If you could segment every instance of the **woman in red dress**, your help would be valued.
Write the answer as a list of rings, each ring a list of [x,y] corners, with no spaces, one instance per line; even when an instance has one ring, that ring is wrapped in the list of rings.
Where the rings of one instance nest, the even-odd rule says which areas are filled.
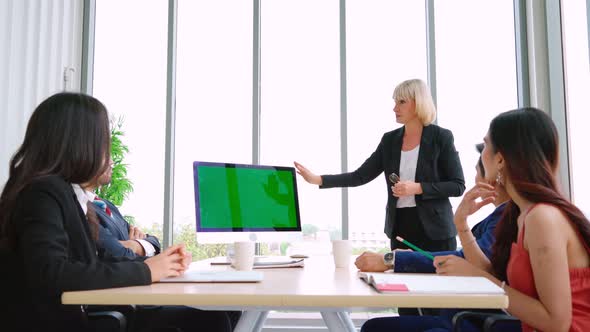
[[[558,135],[554,124],[547,114],[535,108],[524,108],[500,114],[491,122],[488,133],[484,139],[485,145],[482,156],[486,177],[495,180],[496,186],[504,186],[511,199],[497,227],[492,259],[486,271],[481,270],[465,260],[454,256],[437,257],[434,262],[438,273],[456,275],[482,275],[504,288],[509,298],[509,312],[521,320],[523,331],[590,331],[590,223],[581,211],[563,196],[558,186],[556,176],[558,165]],[[480,197],[486,197],[494,187],[482,185],[480,189]]]

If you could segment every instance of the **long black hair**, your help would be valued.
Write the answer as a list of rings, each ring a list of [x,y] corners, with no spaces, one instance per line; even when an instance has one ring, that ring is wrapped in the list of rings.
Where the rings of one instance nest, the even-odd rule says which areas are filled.
[[[490,125],[488,134],[494,152],[500,152],[505,160],[505,171],[517,193],[526,199],[534,203],[547,203],[559,208],[573,224],[580,234],[585,243],[590,247],[590,224],[582,212],[575,206],[560,192],[555,175],[558,167],[559,158],[558,147],[558,132],[551,118],[543,111],[533,108],[523,108],[502,113],[494,118]],[[520,214],[520,208],[511,200],[507,205],[495,231],[496,235],[491,262],[495,275],[502,280],[507,280],[506,269],[510,255],[511,246],[517,239],[518,230],[517,219]]]
[[[475,145],[476,150],[479,154],[478,162],[477,163],[477,167],[483,177],[485,177],[485,168],[484,168],[481,155],[484,148],[484,144],[483,143],[479,143]]]
[[[0,196],[0,247],[11,248],[15,245],[14,227],[10,220],[18,194],[29,184],[34,180],[49,175],[58,175],[68,182],[79,184],[86,183],[94,179],[105,171],[110,157],[110,135],[108,115],[106,109],[102,103],[91,96],[75,93],[58,93],[43,101],[34,111],[29,121],[23,142],[12,158],[9,165],[9,177]]]

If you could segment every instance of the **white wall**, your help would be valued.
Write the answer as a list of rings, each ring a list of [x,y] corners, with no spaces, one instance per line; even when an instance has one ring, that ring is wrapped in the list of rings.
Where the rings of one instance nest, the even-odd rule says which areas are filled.
[[[39,102],[56,92],[64,90],[64,67],[74,68],[75,72],[71,74],[67,90],[79,91],[80,87],[83,0],[0,0],[0,188],[2,188],[8,176],[8,165],[10,158],[22,141],[30,115]]]

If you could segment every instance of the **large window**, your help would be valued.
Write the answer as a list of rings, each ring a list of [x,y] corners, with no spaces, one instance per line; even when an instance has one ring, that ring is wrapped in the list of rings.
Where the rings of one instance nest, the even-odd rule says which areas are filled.
[[[347,146],[347,171],[355,170],[376,148],[383,134],[400,126],[394,121],[392,93],[395,86],[407,78],[427,79],[426,22],[424,1],[346,0],[346,105],[341,105],[340,39],[339,0],[289,0],[279,1],[265,0],[260,2],[260,164],[289,166],[297,160],[318,174],[341,173],[341,146]],[[253,94],[254,40],[252,3],[238,0],[219,1],[179,0],[177,20],[176,79],[174,149],[174,242],[194,240],[194,203],[192,161],[209,161],[251,163],[253,154]],[[104,102],[115,117],[124,116],[125,141],[131,150],[126,160],[135,189],[123,206],[123,213],[136,217],[139,224],[151,227],[155,222],[161,230],[163,205],[168,2],[163,0],[117,2],[113,0],[97,1],[94,85],[94,94]],[[438,124],[453,131],[464,169],[468,187],[473,185],[477,155],[473,146],[481,141],[493,115],[517,106],[513,11],[512,1],[504,0],[487,3],[462,0],[451,2],[435,1],[435,21],[438,110]],[[341,189],[321,190],[298,177],[299,196],[306,251],[329,253],[329,239],[342,237]],[[383,232],[387,187],[381,176],[365,186],[349,189],[348,204],[349,236],[357,248],[384,249],[390,245]],[[347,138],[341,137],[340,118],[346,109]],[[140,7],[142,15],[134,15]]]
[[[318,174],[340,173],[340,118],[338,1],[295,0],[283,1],[266,0],[261,2],[261,127],[260,159],[261,164],[293,166],[293,161],[300,162]],[[330,249],[329,237],[341,238],[341,190],[319,190],[316,186],[308,184],[298,175],[298,188],[301,219],[306,231],[304,248],[290,248],[297,251],[302,250],[309,253],[329,253]]]
[[[140,227],[153,233],[161,233],[163,217],[164,162],[165,134],[167,21],[167,1],[155,1],[133,0],[124,1],[110,0],[100,0],[96,5],[95,53],[94,58],[94,95],[105,104],[113,120],[124,118],[122,129],[125,134],[122,139],[130,150],[124,162],[128,165],[128,175],[134,186],[134,191],[122,205],[121,211],[124,215],[133,216]]]
[[[588,47],[588,20],[586,8],[587,1],[583,0],[562,1],[563,25],[566,71],[567,105],[569,128],[569,136],[572,176],[572,183],[573,201],[586,215],[590,216],[590,171],[590,161],[586,144],[590,139],[590,135],[587,128],[590,118],[590,96],[587,91],[590,86],[590,71]]]
[[[418,78],[426,80],[426,49],[425,10],[424,3],[419,1],[409,1],[355,0],[347,2],[347,45],[348,165],[349,172],[355,170],[375,151],[384,133],[398,128],[393,111],[393,91],[396,85],[407,79]],[[366,248],[377,250],[390,247],[389,241],[383,232],[388,189],[384,179],[382,175],[367,185],[349,189],[349,236],[357,249]]]
[[[467,190],[474,185],[476,163],[479,156],[475,149],[474,145],[483,141],[492,118],[499,113],[517,108],[517,97],[513,0],[483,1],[459,0],[455,1],[435,1],[436,55],[438,102],[438,124],[452,131],[463,167]],[[470,224],[478,222],[493,210],[493,206],[488,206],[469,219]],[[461,199],[455,197],[452,201],[455,209]]]
[[[252,3],[240,0],[225,1],[181,0],[178,5],[176,124],[175,139],[174,216],[174,242],[183,242],[190,246],[195,242],[195,212],[192,162],[197,161],[252,163]],[[208,254],[201,251],[195,252],[196,248],[190,247],[197,259]],[[211,255],[218,252],[210,250]]]

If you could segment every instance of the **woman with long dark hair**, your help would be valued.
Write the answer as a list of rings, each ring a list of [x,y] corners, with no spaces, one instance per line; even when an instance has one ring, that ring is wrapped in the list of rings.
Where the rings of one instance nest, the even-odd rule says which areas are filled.
[[[72,93],[60,93],[48,98],[37,107],[30,118],[23,143],[12,158],[9,168],[9,177],[0,197],[0,249],[2,268],[0,280],[1,294],[0,320],[4,326],[10,326],[19,331],[84,331],[89,328],[84,307],[62,305],[60,297],[63,292],[70,291],[144,285],[183,273],[192,259],[182,245],[172,246],[158,255],[145,259],[133,259],[99,258],[95,244],[97,219],[90,201],[84,191],[104,172],[110,159],[110,134],[108,116],[104,105],[93,97]],[[163,307],[141,321],[134,322],[136,327],[178,326],[190,318],[193,329],[228,331],[232,328],[225,312],[202,312],[196,309]]]
[[[453,255],[467,258],[471,263],[484,269],[492,266],[490,261],[492,246],[495,241],[495,230],[509,198],[503,187],[498,186],[494,187],[487,183],[481,155],[485,144],[481,143],[475,146],[480,155],[476,167],[475,186],[466,192],[454,215],[454,220],[462,246],[460,251],[430,252],[434,256],[442,256]],[[456,309],[443,309],[437,313],[432,310],[426,311],[422,309],[423,314],[419,316],[401,316],[372,318],[363,324],[360,332],[402,331],[411,332],[424,331],[437,332],[451,330],[453,317],[462,310]],[[393,264],[389,266],[383,263],[386,261],[383,254],[365,252],[356,259],[355,264],[361,271],[382,272],[391,269],[396,273],[432,273],[436,271],[432,261],[417,251],[394,251]],[[469,229],[467,219],[484,206],[493,203],[496,207],[494,211],[471,229]],[[520,332],[520,324],[511,323],[502,325],[502,332]],[[472,331],[477,330],[476,325],[469,323],[462,323],[462,331]],[[499,309],[496,313],[500,314]]]
[[[499,114],[491,123],[485,139],[485,146],[482,157],[487,180],[495,180],[495,186],[504,186],[511,199],[496,229],[496,241],[494,245],[490,271],[482,271],[463,259],[453,256],[436,257],[434,263],[439,274],[485,276],[504,289],[509,297],[509,312],[521,320],[523,331],[590,331],[590,223],[580,210],[565,198],[558,187],[556,176],[558,165],[558,134],[554,124],[547,114],[535,108],[524,108]]]

